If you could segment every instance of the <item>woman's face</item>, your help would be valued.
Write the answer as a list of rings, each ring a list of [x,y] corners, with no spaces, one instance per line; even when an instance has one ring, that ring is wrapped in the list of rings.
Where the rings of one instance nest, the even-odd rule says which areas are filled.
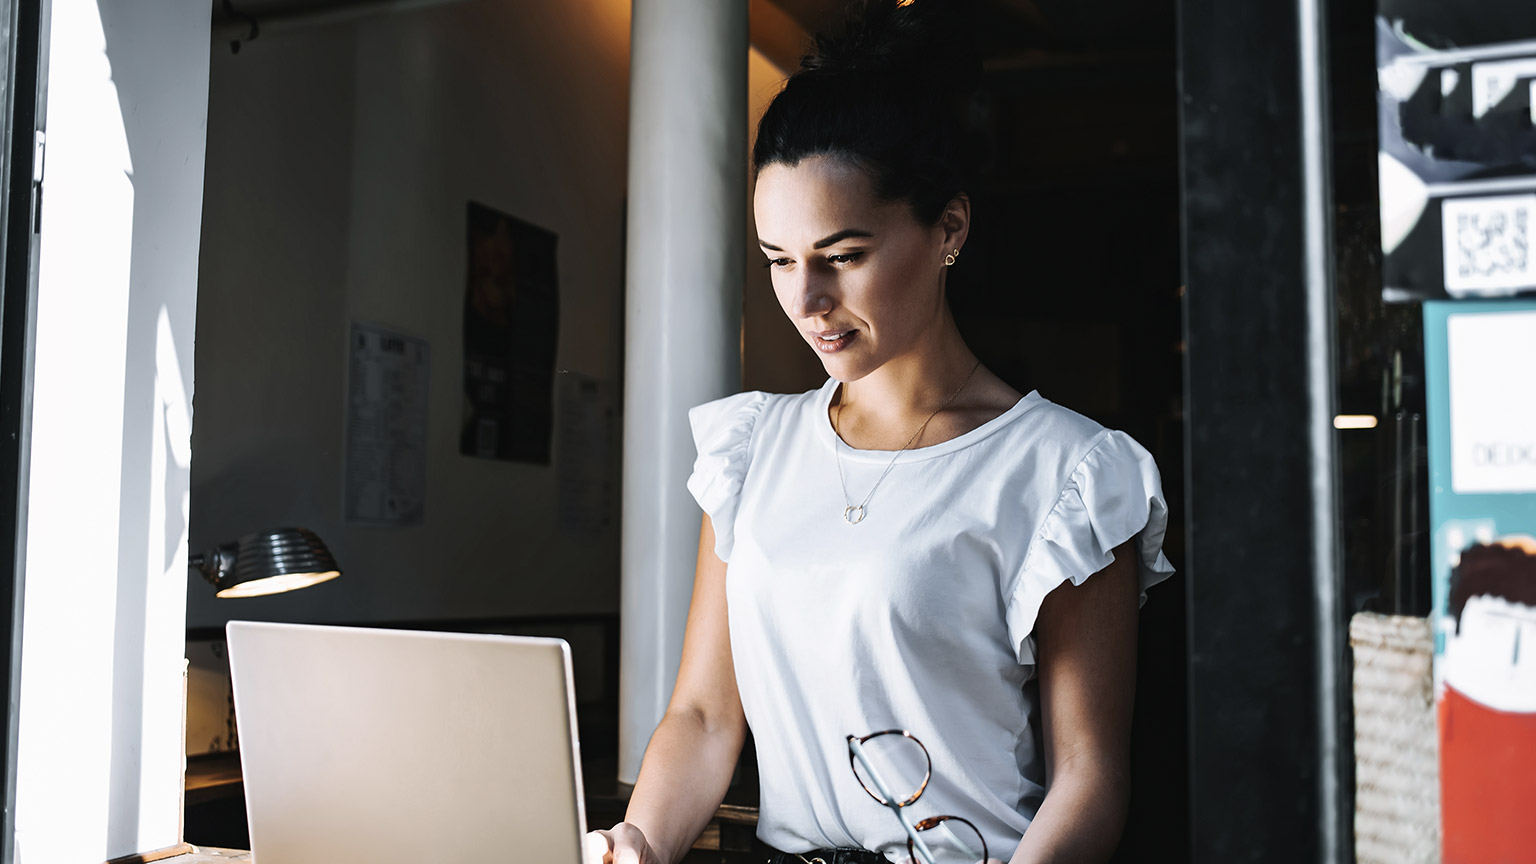
[[[769,263],[775,294],[786,315],[820,357],[829,375],[843,382],[857,380],[892,359],[917,348],[926,329],[942,319],[945,245],[955,239],[942,225],[926,226],[918,222],[905,202],[877,200],[866,172],[843,159],[817,155],[790,167],[776,163],[759,170],[754,203],[758,239]]]

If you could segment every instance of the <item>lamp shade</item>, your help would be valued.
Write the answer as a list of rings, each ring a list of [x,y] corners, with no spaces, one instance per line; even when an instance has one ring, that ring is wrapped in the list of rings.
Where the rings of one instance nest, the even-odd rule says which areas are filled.
[[[216,596],[223,598],[258,596],[294,590],[327,581],[340,575],[340,568],[322,540],[314,532],[301,528],[283,528],[244,536],[233,543],[223,544],[204,554],[191,556],[189,565],[199,570],[216,588]]]

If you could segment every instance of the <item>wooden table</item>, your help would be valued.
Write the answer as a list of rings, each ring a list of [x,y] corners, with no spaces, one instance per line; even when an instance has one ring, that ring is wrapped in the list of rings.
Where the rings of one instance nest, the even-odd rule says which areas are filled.
[[[744,790],[732,790],[685,859],[683,864],[760,864],[762,857],[756,850],[755,837],[758,808],[741,801]],[[185,785],[186,805],[193,806],[236,796],[243,796],[243,784],[238,753],[222,753],[194,757],[188,760]],[[583,763],[583,779],[588,827],[605,827],[621,820],[628,803],[630,789],[618,783],[616,761],[612,759],[593,759]],[[111,864],[145,864],[162,861],[168,864],[227,864],[232,861],[251,861],[250,853],[241,850],[187,845],[183,848],[124,859]]]
[[[218,798],[243,794],[243,783],[238,752],[223,752],[196,756],[188,758],[184,784],[186,805],[194,805]]]
[[[150,864],[150,862],[169,864],[231,864],[231,862],[253,862],[250,851],[209,847],[199,847],[184,843],[177,846],[153,852],[129,856],[112,860],[109,864]]]

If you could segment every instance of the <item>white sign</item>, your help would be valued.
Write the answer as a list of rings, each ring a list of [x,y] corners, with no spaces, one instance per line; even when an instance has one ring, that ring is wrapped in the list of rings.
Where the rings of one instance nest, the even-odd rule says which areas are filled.
[[[1453,297],[1505,296],[1536,287],[1536,204],[1536,194],[1447,199],[1442,202],[1442,235],[1445,290]]]
[[[346,448],[345,516],[348,522],[397,525],[422,523],[426,484],[427,428],[428,345],[425,341],[354,321],[351,327],[349,347],[350,356]]]
[[[1455,493],[1536,493],[1536,311],[1450,315],[1447,319],[1452,487]]]

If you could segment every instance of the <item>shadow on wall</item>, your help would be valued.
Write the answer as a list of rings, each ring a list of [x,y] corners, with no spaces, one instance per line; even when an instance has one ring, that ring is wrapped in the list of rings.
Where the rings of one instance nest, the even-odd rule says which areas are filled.
[[[141,822],[147,760],[173,759],[180,753],[179,724],[164,722],[180,714],[189,486],[192,354],[207,101],[206,52],[210,11],[205,1],[181,0],[150,14],[136,4],[97,3],[132,166],[133,212],[127,324],[127,375],[124,385],[117,592],[113,672],[108,850],[141,849]],[[173,46],[175,50],[147,50],[146,46]],[[150,768],[152,782],[162,772]]]

